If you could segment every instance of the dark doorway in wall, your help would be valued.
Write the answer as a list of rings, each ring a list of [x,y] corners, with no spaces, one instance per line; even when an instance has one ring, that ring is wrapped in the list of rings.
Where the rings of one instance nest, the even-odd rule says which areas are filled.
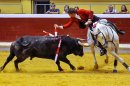
[[[34,14],[42,14],[46,13],[46,11],[50,9],[50,0],[34,0]]]

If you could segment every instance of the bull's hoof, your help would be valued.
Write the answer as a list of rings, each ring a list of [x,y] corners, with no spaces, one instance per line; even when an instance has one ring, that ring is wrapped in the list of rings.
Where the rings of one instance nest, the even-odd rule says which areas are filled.
[[[59,71],[65,71],[63,69],[59,69]]]
[[[72,70],[76,70],[76,69],[73,65],[71,68]]]
[[[117,69],[116,71],[114,68],[113,73],[117,73]]]
[[[94,69],[98,69],[99,68],[97,63],[96,65],[95,63],[94,68]]]
[[[104,60],[107,65],[108,63],[108,59],[106,59]]]

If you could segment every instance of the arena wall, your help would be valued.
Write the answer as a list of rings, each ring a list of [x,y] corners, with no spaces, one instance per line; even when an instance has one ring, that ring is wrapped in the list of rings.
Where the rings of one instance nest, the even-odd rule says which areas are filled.
[[[45,30],[49,32],[54,33],[54,28],[53,26],[55,23],[61,25],[65,24],[68,20],[69,16],[65,14],[63,15],[59,14],[51,15],[44,14],[38,15],[34,15],[28,14],[30,15],[25,14],[17,15],[19,14],[13,15],[9,14],[3,15],[1,13],[0,18],[0,41],[13,41],[22,36],[29,35],[31,35],[36,36],[36,35],[40,36],[45,35],[43,32],[43,30]],[[115,15],[113,14],[109,15],[101,14],[97,14],[97,16],[99,16],[103,18],[107,18],[109,20],[113,22],[121,29],[126,31],[126,34],[124,36],[120,35],[120,42],[123,43],[130,43],[130,32],[129,28],[130,22],[130,15],[126,14],[122,15],[117,14]],[[71,27],[64,30],[58,30],[59,34],[63,34],[66,35],[68,34],[73,37],[86,38],[87,29],[82,29],[78,28],[78,26],[74,23]]]

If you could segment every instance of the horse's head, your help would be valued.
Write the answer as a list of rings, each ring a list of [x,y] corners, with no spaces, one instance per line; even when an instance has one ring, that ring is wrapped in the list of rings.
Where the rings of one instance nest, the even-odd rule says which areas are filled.
[[[107,39],[106,34],[107,36],[106,32],[106,28],[105,25],[98,23],[100,24],[96,24],[98,25],[93,29],[94,30],[90,32],[95,36],[96,40],[100,42],[102,46],[103,44],[103,47],[106,47],[107,40],[106,42]]]

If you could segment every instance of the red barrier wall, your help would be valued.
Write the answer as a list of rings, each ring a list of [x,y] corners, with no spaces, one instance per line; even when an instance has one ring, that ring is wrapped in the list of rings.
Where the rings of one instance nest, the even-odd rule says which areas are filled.
[[[68,20],[68,18],[0,18],[0,41],[13,41],[19,37],[26,35],[46,35],[42,32],[43,30],[43,29],[47,31],[53,33],[54,31],[54,27],[52,26],[56,23],[60,25],[61,25],[67,22]],[[123,43],[130,43],[130,32],[129,28],[130,22],[130,18],[109,18],[108,20],[112,21],[113,22],[120,28],[121,28],[121,29],[126,31],[126,34],[124,36],[120,35],[120,42]],[[64,30],[58,30],[59,34],[64,34],[64,35],[68,34],[73,37],[87,38],[86,37],[87,29],[79,29],[76,24],[73,24],[71,27]]]

